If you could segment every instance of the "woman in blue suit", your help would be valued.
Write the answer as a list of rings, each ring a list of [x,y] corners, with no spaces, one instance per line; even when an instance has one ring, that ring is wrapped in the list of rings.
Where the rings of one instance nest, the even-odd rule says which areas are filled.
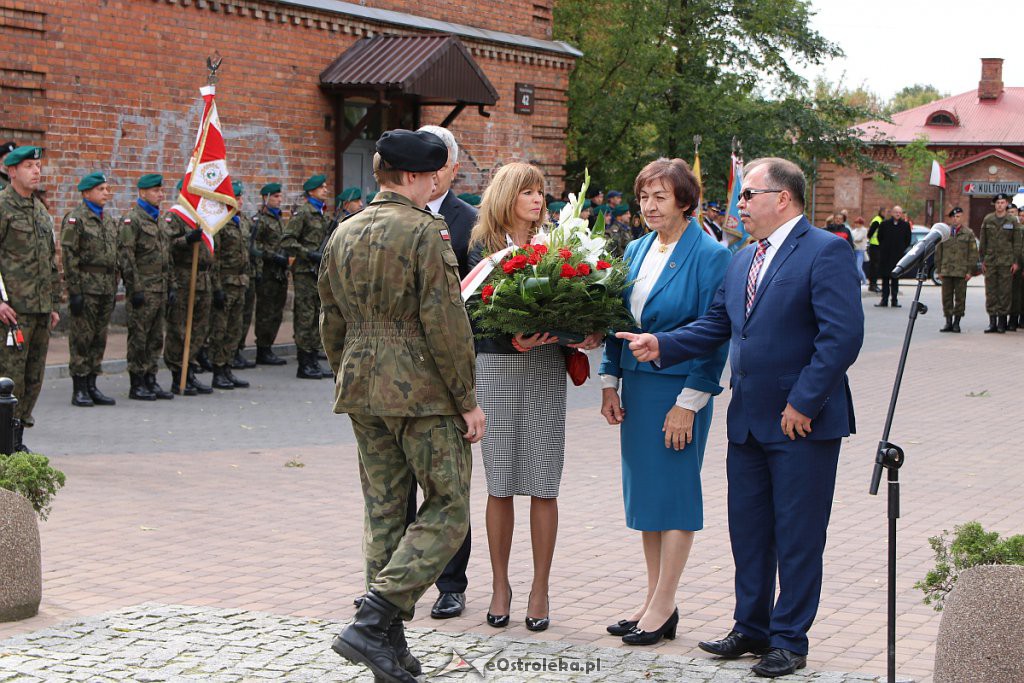
[[[627,527],[641,531],[649,585],[643,603],[633,614],[607,628],[610,633],[621,636],[626,644],[647,645],[675,637],[678,620],[676,593],[696,531],[704,527],[700,471],[712,416],[712,397],[722,392],[719,382],[727,353],[725,344],[708,355],[657,372],[650,363],[639,363],[621,340],[608,337],[600,373],[603,387],[602,414],[611,425],[620,425],[623,488]],[[673,330],[700,317],[708,308],[725,275],[731,253],[702,230],[693,216],[700,194],[698,181],[684,160],[662,158],[648,164],[637,177],[634,188],[644,218],[652,232],[630,243],[625,252],[633,284],[623,295],[642,331],[649,332]]]

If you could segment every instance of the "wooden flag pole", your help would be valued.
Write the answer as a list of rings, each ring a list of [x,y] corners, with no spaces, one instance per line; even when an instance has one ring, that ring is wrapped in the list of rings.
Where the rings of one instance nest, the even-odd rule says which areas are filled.
[[[189,361],[191,341],[191,337],[196,290],[200,242],[195,242],[193,247],[191,273],[187,309],[186,324],[183,351],[181,362],[182,366],[179,381],[179,391],[184,395],[188,369],[190,366]]]

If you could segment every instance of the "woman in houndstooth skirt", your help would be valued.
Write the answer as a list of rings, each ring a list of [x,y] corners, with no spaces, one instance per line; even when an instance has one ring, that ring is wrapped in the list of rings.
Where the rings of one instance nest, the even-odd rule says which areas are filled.
[[[477,396],[489,424],[481,446],[488,490],[486,524],[492,570],[492,598],[486,621],[497,628],[509,624],[512,596],[508,571],[515,518],[514,495],[531,496],[530,512],[534,573],[526,615],[526,628],[539,631],[549,627],[548,585],[557,531],[557,501],[564,457],[566,394],[565,354],[555,338],[543,333],[477,341]],[[483,195],[478,222],[471,235],[469,263],[471,269],[484,256],[509,246],[527,244],[544,221],[545,209],[542,174],[536,167],[523,163],[511,163],[501,168]],[[595,334],[578,347],[596,348],[602,338]]]

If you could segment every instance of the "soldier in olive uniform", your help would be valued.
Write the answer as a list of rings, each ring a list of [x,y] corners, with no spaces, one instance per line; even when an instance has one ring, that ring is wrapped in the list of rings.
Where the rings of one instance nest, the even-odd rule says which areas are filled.
[[[242,205],[241,195],[236,195],[239,201],[239,217],[246,247],[248,284],[246,288],[242,309],[241,332],[238,341],[238,345],[230,364],[231,369],[250,369],[255,367],[256,363],[248,359],[244,354],[248,333],[252,324],[255,305],[255,294],[256,282],[262,277],[262,261],[251,254],[251,246],[253,242],[254,223],[255,217],[251,218],[243,214],[241,209]]]
[[[1011,277],[1011,306],[1008,318],[1007,331],[1015,331],[1020,327],[1024,326],[1024,320],[1021,315],[1024,311],[1024,261],[1021,261],[1021,269]],[[1008,207],[1008,213],[1018,219],[1018,233],[1017,238],[1024,247],[1024,222],[1021,218],[1018,207],[1011,203]]]
[[[186,377],[184,395],[189,396],[212,393],[212,388],[196,379],[196,359],[201,345],[208,335],[211,299],[210,271],[214,262],[214,256],[202,242],[203,236],[201,228],[193,228],[175,211],[166,212],[163,226],[169,240],[174,287],[179,293],[174,303],[169,302],[164,349],[164,361],[172,376],[172,393],[180,393],[180,376],[184,366]],[[189,359],[183,359],[192,263],[195,243],[199,245],[198,254],[198,264],[189,352]]]
[[[287,362],[275,354],[272,349],[281,324],[288,288],[288,257],[281,247],[284,231],[284,224],[281,216],[282,190],[280,183],[272,182],[263,186],[260,192],[263,204],[259,212],[254,216],[250,252],[253,259],[259,263],[260,275],[256,287],[255,333],[257,345],[256,364],[283,365]]]
[[[605,235],[608,240],[608,250],[611,255],[622,259],[626,247],[632,239],[632,233],[629,225],[630,213],[628,204],[619,204],[611,209],[612,220],[605,230]]]
[[[163,177],[158,174],[145,174],[137,180],[138,198],[122,222],[118,244],[119,264],[125,289],[128,330],[127,349],[127,361],[131,384],[129,399],[141,400],[172,399],[174,395],[163,389],[157,382],[158,361],[163,345],[166,305],[175,295],[171,274],[168,238],[159,221],[159,207],[164,198]]]
[[[72,317],[69,332],[70,361],[69,368],[73,381],[72,405],[83,407],[98,405],[114,405],[116,401],[102,393],[96,386],[96,378],[101,369],[110,319],[113,311],[117,286],[117,258],[118,226],[113,217],[104,214],[104,207],[112,195],[112,191],[103,174],[95,171],[83,177],[77,187],[83,198],[83,202],[64,217],[60,235],[64,278],[68,293],[69,309]]]
[[[483,437],[485,419],[475,399],[473,336],[460,293],[457,258],[450,245],[447,226],[440,216],[422,210],[434,190],[434,172],[446,164],[449,152],[440,138],[428,132],[388,131],[378,140],[373,172],[382,189],[368,208],[344,221],[329,241],[319,275],[319,292],[323,305],[320,322],[321,337],[337,379],[335,413],[349,413],[358,445],[360,476],[365,501],[364,537],[367,589],[353,621],[334,641],[332,649],[351,661],[367,665],[380,679],[412,683],[422,669],[405,644],[403,621],[411,619],[416,604],[463,542],[467,531],[471,457],[470,444]],[[405,527],[406,501],[414,480],[422,488],[425,498],[412,525]]]
[[[14,414],[14,451],[29,451],[23,440],[23,429],[34,425],[33,411],[43,383],[50,332],[61,319],[57,311],[61,295],[52,220],[42,203],[34,194],[40,183],[42,149],[34,146],[17,147],[3,158],[3,163],[11,182],[0,194],[0,269],[5,287],[5,295],[0,304],[0,320],[6,328],[3,333],[9,340],[7,345],[0,344],[0,375],[11,378],[15,382],[14,395],[19,399]],[[19,344],[16,338],[18,331],[24,339]]]
[[[939,332],[962,332],[959,323],[965,312],[965,302],[967,281],[975,274],[978,260],[978,246],[973,232],[963,225],[963,209],[956,207],[949,212],[951,235],[949,239],[939,244],[935,252],[934,260],[936,273],[942,278],[942,296],[945,325]]]
[[[344,189],[336,198],[336,206],[341,208],[343,217],[347,217],[363,209],[362,197],[360,188],[352,186]]]
[[[317,291],[317,273],[322,256],[321,252],[331,220],[323,213],[328,194],[325,175],[314,175],[303,184],[305,200],[288,221],[281,243],[282,249],[295,259],[292,265],[293,285],[293,316],[294,336],[297,349],[297,378],[320,379],[329,375],[319,365],[318,356],[321,345],[317,325],[320,308],[320,302]]]
[[[209,351],[213,369],[213,388],[228,390],[248,387],[249,383],[234,376],[231,370],[231,361],[238,347],[238,341],[243,333],[243,308],[249,280],[249,257],[248,248],[249,236],[243,225],[242,216],[236,214],[215,235],[215,262],[211,274],[213,310],[211,314]],[[232,185],[235,197],[240,199],[243,191],[242,182],[235,180]]]
[[[994,199],[995,211],[987,215],[982,222],[980,238],[980,256],[982,263],[982,271],[985,275],[986,307],[991,323],[984,333],[1004,333],[1007,328],[1007,319],[1011,304],[1011,279],[1021,266],[1021,232],[1017,218],[1008,213],[1009,195],[999,194]]]
[[[5,167],[0,163],[0,191],[10,185],[10,179]],[[0,159],[4,158],[12,151],[17,148],[14,142],[7,142],[0,145]]]

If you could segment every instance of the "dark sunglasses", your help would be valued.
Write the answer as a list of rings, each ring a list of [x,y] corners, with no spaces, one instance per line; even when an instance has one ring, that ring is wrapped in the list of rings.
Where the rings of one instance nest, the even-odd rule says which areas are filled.
[[[745,189],[740,193],[740,197],[749,202],[754,195],[773,193],[777,193],[785,191],[780,189]]]

